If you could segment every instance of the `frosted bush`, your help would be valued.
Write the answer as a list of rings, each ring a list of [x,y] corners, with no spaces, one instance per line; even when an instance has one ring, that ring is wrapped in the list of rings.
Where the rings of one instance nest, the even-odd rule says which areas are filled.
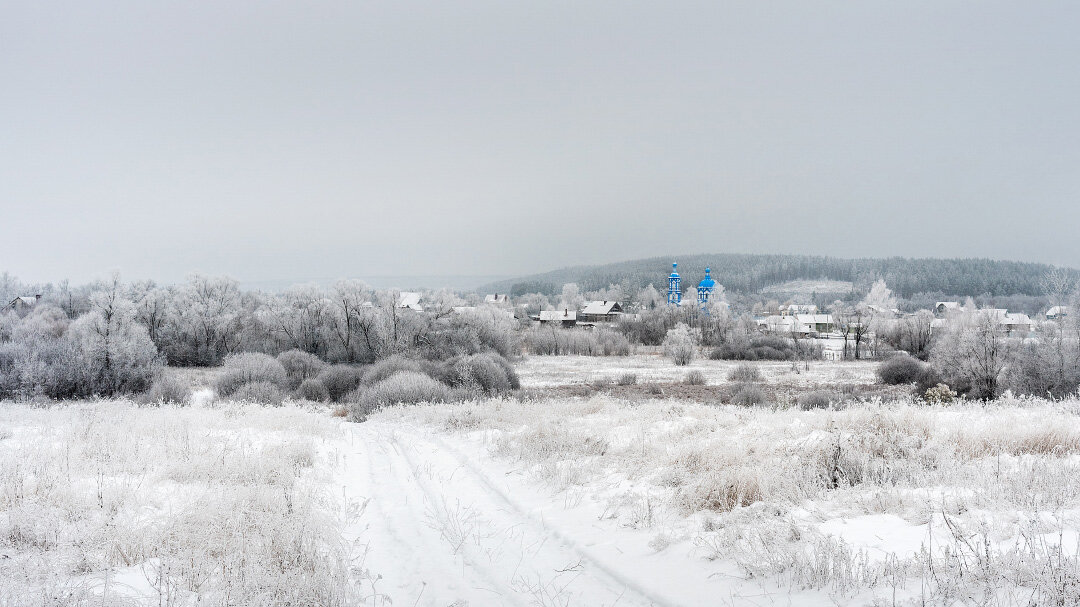
[[[824,390],[819,390],[799,395],[797,399],[797,403],[802,410],[827,409],[835,403],[841,402],[842,398],[838,393]]]
[[[266,354],[258,353],[229,354],[224,360],[224,369],[215,384],[215,388],[218,394],[225,397],[232,396],[246,384],[257,382],[264,382],[272,384],[280,388],[288,387],[288,377],[284,366],[275,358]]]
[[[276,384],[268,381],[254,381],[241,385],[230,397],[232,400],[256,404],[279,406],[284,402],[286,395],[284,391]]]
[[[520,387],[520,380],[511,365],[502,357],[493,353],[484,353],[459,358],[448,362],[442,379],[450,386],[463,388],[487,395],[497,395]]]
[[[430,362],[413,359],[398,355],[394,355],[376,363],[365,370],[362,377],[364,385],[373,385],[400,372],[407,371],[432,376],[439,374],[438,365]]]
[[[948,404],[954,401],[957,397],[956,393],[951,390],[947,384],[940,383],[926,390],[923,397],[929,404]]]
[[[764,404],[768,401],[768,395],[759,385],[749,383],[738,386],[732,395],[731,400],[732,404],[740,406],[756,406]]]
[[[184,380],[173,375],[162,373],[157,378],[146,395],[147,400],[152,403],[159,404],[176,404],[183,405],[188,403],[191,393],[191,388]]]
[[[796,358],[797,354],[794,340],[776,335],[760,335],[747,339],[745,338],[728,342],[713,349],[709,354],[709,358],[715,360],[745,360],[749,361],[770,360],[790,360]]]
[[[762,378],[758,367],[752,364],[743,363],[736,366],[729,372],[727,377],[729,381],[740,382],[760,382]]]
[[[703,372],[699,370],[694,370],[687,373],[686,377],[683,379],[685,384],[699,386],[706,385],[706,378]]]
[[[901,354],[892,357],[879,365],[877,375],[882,383],[892,385],[910,384],[919,381],[928,370],[929,365],[909,355]]]
[[[316,379],[306,379],[300,385],[297,390],[297,395],[299,398],[317,402],[326,402],[330,400],[330,393],[324,384]]]
[[[663,348],[664,354],[672,359],[677,366],[686,366],[694,357],[696,348],[694,340],[689,328],[687,325],[681,323],[674,328],[668,331],[663,343]]]
[[[359,389],[350,396],[349,415],[351,421],[363,421],[371,412],[386,406],[400,404],[413,404],[423,402],[436,403],[449,401],[451,394],[450,387],[424,374],[414,371],[401,371],[368,387]]]
[[[360,385],[362,374],[360,369],[352,365],[336,364],[323,369],[315,379],[327,389],[331,401],[340,402]]]
[[[314,378],[328,365],[313,354],[294,349],[277,355],[277,359],[285,369],[289,388],[296,389],[306,380]]]

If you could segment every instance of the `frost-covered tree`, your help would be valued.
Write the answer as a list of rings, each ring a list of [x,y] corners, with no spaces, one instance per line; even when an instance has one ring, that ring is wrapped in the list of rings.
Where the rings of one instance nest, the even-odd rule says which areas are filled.
[[[84,395],[92,393],[109,394],[140,392],[148,389],[155,372],[162,364],[157,351],[145,328],[137,322],[135,306],[126,296],[118,275],[114,275],[105,288],[93,294],[91,298],[91,311],[73,322],[66,333],[81,361],[79,372],[81,377],[80,390]]]
[[[930,359],[931,364],[937,372],[954,390],[978,399],[991,399],[996,397],[1004,390],[1002,379],[1014,349],[1014,342],[1002,333],[997,318],[986,311],[965,310],[960,316],[956,317],[934,346]]]
[[[333,360],[338,360],[348,362],[369,361],[374,359],[363,340],[361,324],[366,308],[370,307],[374,294],[364,282],[357,280],[344,280],[336,283],[333,289],[330,316],[330,333],[335,344]]]
[[[880,335],[883,340],[895,349],[904,351],[921,360],[926,360],[929,356],[932,342],[931,323],[934,319],[934,314],[927,310],[920,310],[911,316],[893,321]]]
[[[859,359],[863,358],[864,346],[871,331],[871,325],[873,314],[869,308],[861,304],[854,305],[838,300],[831,307],[835,327],[844,339],[844,359],[850,358]]]
[[[568,283],[563,285],[559,306],[560,309],[575,310],[579,310],[583,307],[585,299],[582,295],[578,286],[576,283]]]
[[[600,289],[586,293],[584,299],[587,301],[615,301],[621,304],[627,304],[627,299],[622,286],[617,284],[611,284],[605,289]]]
[[[862,305],[866,307],[872,306],[884,310],[890,311],[897,308],[897,301],[892,292],[888,287],[884,279],[879,279],[873,283],[866,296],[862,301]]]
[[[1075,332],[1071,331],[1065,323],[1048,321],[1040,329],[1038,339],[1019,343],[1006,372],[1006,383],[1009,389],[1018,394],[1028,394],[1045,397],[1060,398],[1076,393],[1080,385],[1080,343]]]
[[[279,348],[286,350],[294,349],[324,357],[329,353],[332,339],[333,303],[316,285],[294,287],[279,295],[268,297],[258,309],[258,319],[266,325],[279,342]]]
[[[637,296],[639,302],[642,309],[648,310],[652,310],[664,304],[666,300],[651,283],[641,290]]]
[[[246,319],[249,323],[255,319],[245,315],[245,301],[237,282],[231,278],[193,275],[185,286],[170,291],[169,304],[164,325],[158,332],[162,349],[170,364],[202,366],[218,365],[228,353],[240,350]]]
[[[1050,306],[1059,306],[1066,305],[1073,292],[1075,286],[1072,274],[1068,271],[1062,268],[1054,268],[1045,274],[1041,281],[1042,292],[1046,295]]]
[[[549,298],[545,295],[541,293],[530,293],[522,295],[518,298],[518,302],[524,307],[527,314],[532,315],[537,315],[541,310],[550,309],[551,305]]]
[[[681,323],[668,331],[663,343],[663,350],[665,355],[671,358],[676,365],[681,366],[687,365],[694,358],[696,351],[695,341],[690,328],[685,324]]]
[[[166,289],[159,287],[152,281],[135,281],[129,286],[127,296],[132,302],[135,307],[136,318],[147,330],[148,334],[157,347],[161,347],[162,332],[168,319],[169,305],[173,294]]]

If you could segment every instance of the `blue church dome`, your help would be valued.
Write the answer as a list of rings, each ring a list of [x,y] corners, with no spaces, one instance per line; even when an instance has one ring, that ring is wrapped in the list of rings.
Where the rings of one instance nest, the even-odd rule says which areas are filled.
[[[705,288],[711,290],[715,288],[716,283],[711,277],[711,269],[706,267],[706,277],[698,283],[699,288]]]

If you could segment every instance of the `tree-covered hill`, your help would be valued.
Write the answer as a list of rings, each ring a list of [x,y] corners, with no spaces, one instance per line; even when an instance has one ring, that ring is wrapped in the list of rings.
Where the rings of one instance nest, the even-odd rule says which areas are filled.
[[[768,286],[801,279],[847,281],[855,284],[856,289],[864,289],[873,281],[883,277],[897,296],[910,297],[918,293],[940,293],[960,297],[986,295],[1037,295],[1042,293],[1042,279],[1053,267],[1045,264],[984,259],[916,259],[895,257],[878,259],[848,259],[822,256],[735,254],[695,254],[632,260],[602,265],[569,267],[548,272],[490,283],[477,290],[487,292],[509,292],[514,295],[535,292],[554,294],[564,283],[575,282],[584,290],[595,290],[613,284],[622,284],[638,289],[650,283],[660,291],[666,290],[666,277],[671,272],[671,261],[678,261],[685,287],[700,280],[707,266],[712,268],[712,276],[730,292],[755,293]],[[1080,277],[1080,272],[1070,270],[1075,280]]]

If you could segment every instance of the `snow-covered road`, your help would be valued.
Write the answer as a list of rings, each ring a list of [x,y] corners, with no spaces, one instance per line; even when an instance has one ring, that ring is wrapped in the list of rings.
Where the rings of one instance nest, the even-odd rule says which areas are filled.
[[[700,603],[657,594],[657,587],[677,589],[670,576],[657,572],[642,579],[640,562],[614,541],[607,541],[604,526],[595,519],[582,521],[578,516],[559,522],[557,514],[537,506],[542,494],[511,491],[508,478],[498,478],[443,436],[416,427],[372,421],[364,424],[346,424],[351,440],[342,461],[340,482],[348,499],[364,505],[364,514],[347,531],[348,539],[365,547],[364,567],[374,579],[374,589],[387,605],[454,605],[672,605]]]

